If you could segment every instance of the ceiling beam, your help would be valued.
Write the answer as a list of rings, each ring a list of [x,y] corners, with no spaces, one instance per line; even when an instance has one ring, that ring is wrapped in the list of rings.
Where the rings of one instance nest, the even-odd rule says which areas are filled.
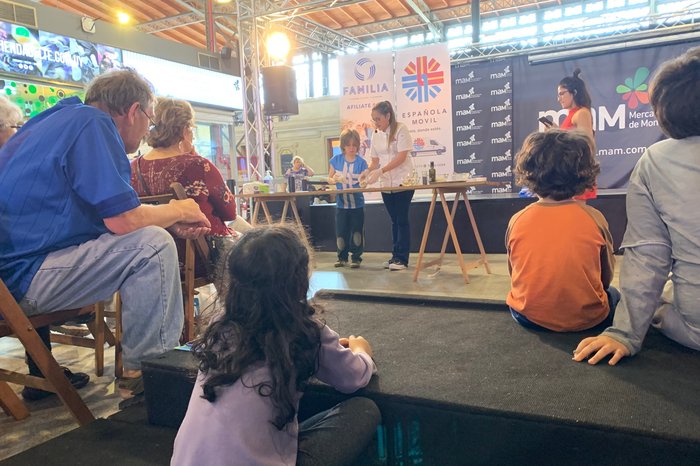
[[[436,23],[434,16],[429,7],[423,0],[404,0],[428,27],[433,34],[433,36],[443,40],[443,29],[442,24]]]

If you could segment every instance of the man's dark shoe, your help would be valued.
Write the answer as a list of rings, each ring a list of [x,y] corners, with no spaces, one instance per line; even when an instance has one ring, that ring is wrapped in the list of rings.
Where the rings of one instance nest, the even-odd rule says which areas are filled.
[[[55,394],[55,393],[36,388],[25,386],[21,393],[22,398],[28,401],[35,401],[43,399]],[[64,367],[62,369],[72,385],[77,389],[85,387],[88,383],[90,379],[89,375],[81,372],[73,373],[69,369]]]

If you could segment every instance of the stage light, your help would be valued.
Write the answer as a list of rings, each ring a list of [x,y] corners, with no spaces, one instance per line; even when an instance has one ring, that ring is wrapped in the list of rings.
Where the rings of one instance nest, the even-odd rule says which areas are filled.
[[[274,63],[272,64],[280,64],[286,62],[286,60],[290,50],[290,42],[288,37],[285,33],[278,31],[273,31],[267,35],[266,46],[268,55]]]
[[[125,24],[129,23],[131,19],[129,14],[121,11],[117,13],[117,19],[120,24]]]

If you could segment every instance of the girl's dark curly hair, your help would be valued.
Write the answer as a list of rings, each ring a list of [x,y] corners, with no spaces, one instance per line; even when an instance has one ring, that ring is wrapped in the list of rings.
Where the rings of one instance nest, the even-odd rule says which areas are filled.
[[[581,72],[580,68],[576,68],[573,73],[573,76],[568,76],[562,79],[558,85],[562,87],[572,94],[574,101],[578,107],[584,107],[590,109],[592,102],[591,98],[584,81],[579,76]]]
[[[564,200],[580,194],[594,186],[596,178],[600,171],[599,163],[595,159],[592,153],[590,138],[580,131],[550,130],[542,133],[535,132],[529,135],[517,155],[514,172],[516,183],[527,187],[541,197],[548,197],[555,200]]]
[[[318,367],[321,323],[315,316],[316,310],[306,299],[309,283],[309,250],[296,231],[284,226],[272,226],[252,229],[244,234],[231,248],[228,258],[228,269],[231,282],[225,297],[225,311],[222,317],[212,322],[203,335],[193,346],[193,352],[199,363],[199,369],[207,376],[203,386],[203,398],[211,402],[216,400],[219,387],[231,386],[255,365],[264,364],[268,366],[271,379],[253,386],[260,396],[269,396],[277,410],[276,417],[269,421],[281,431],[296,415],[295,393],[302,390]]]

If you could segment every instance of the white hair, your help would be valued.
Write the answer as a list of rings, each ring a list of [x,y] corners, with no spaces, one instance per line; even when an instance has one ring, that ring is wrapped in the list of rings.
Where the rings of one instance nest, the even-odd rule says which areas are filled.
[[[10,101],[7,97],[0,95],[0,129],[4,129],[20,123],[24,118],[22,110],[14,103]]]

